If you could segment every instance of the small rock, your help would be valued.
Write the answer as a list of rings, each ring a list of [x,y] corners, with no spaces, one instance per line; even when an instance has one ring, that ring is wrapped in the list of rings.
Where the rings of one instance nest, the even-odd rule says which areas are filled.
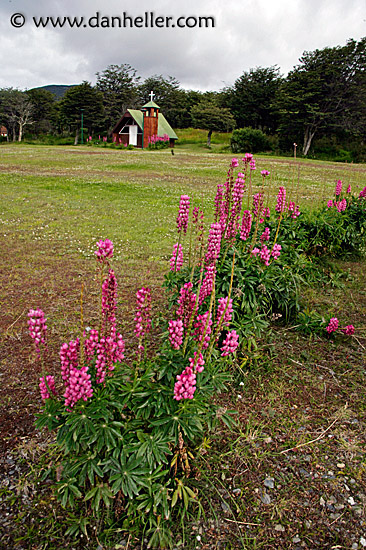
[[[341,469],[345,468],[345,464],[343,463],[338,463],[337,466],[337,468]]]
[[[320,497],[320,501],[319,501],[321,506],[325,506],[325,501],[323,497]]]
[[[230,508],[229,507],[224,501],[221,501],[221,506],[223,511],[226,513],[230,512]]]
[[[351,496],[350,496],[347,501],[351,506],[354,506],[356,504],[353,497]]]
[[[366,540],[365,538],[361,536],[360,540],[360,544],[364,547],[366,547]]]
[[[294,536],[292,540],[294,543],[298,543],[302,541],[301,540],[298,536],[295,536],[295,538]]]
[[[232,494],[233,492],[233,495],[237,497],[238,496],[241,494],[241,489],[239,488],[235,488],[237,489],[233,489]]]
[[[284,532],[285,530],[285,526],[284,528],[281,524],[277,524],[274,529],[276,530],[274,531],[280,532]]]
[[[261,501],[265,504],[270,504],[271,502],[271,497],[264,491],[260,491],[260,497]]]
[[[310,473],[304,469],[302,468],[299,469],[300,474],[304,476],[305,477],[310,477]]]
[[[270,477],[266,479],[265,479],[264,483],[265,487],[270,488],[268,489],[273,489],[274,487],[274,479]]]
[[[351,547],[351,550],[358,550],[358,545],[357,543],[353,543]]]
[[[309,530],[312,524],[312,522],[310,519],[309,521],[305,521],[305,525]]]

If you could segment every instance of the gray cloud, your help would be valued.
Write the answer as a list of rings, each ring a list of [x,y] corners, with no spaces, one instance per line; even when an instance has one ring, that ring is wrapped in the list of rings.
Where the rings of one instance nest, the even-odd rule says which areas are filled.
[[[187,0],[182,7],[171,1],[157,0],[153,3],[146,0],[110,0],[106,3],[99,0],[37,0],[2,0],[0,7],[0,34],[1,38],[0,61],[0,87],[9,86],[25,88],[48,84],[70,84],[87,80],[95,83],[95,72],[104,70],[108,64],[130,63],[143,78],[155,74],[172,75],[178,79],[184,88],[216,90],[230,84],[246,70],[252,67],[278,65],[284,75],[296,64],[303,51],[343,44],[350,38],[359,39],[366,34],[366,8],[364,0],[201,0]],[[118,16],[125,12],[134,17],[142,15],[145,11],[164,16],[214,16],[216,28],[168,29],[137,29],[87,28],[37,29],[32,23],[32,17],[47,16],[94,16],[97,11],[103,16]],[[10,16],[17,12],[25,15],[27,21],[22,29],[13,28],[10,23]]]

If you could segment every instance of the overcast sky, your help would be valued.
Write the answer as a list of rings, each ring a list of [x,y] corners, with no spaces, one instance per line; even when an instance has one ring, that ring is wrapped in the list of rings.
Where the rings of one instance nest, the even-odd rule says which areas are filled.
[[[297,63],[302,53],[329,46],[344,45],[349,38],[359,39],[366,35],[366,0],[186,0],[179,5],[176,0],[0,0],[0,87],[29,88],[50,84],[76,84],[86,80],[95,84],[95,73],[103,71],[109,64],[129,63],[144,78],[156,74],[175,76],[185,89],[218,90],[233,83],[243,72],[258,66],[267,67],[277,64],[284,75]],[[89,28],[97,23],[96,12],[99,12],[99,24],[111,25],[111,17],[120,17],[123,23],[123,13],[134,18],[148,14],[148,24],[152,17],[173,17],[169,22],[175,28]],[[83,26],[79,28],[37,28],[32,18],[47,17],[84,17]],[[214,18],[215,28],[193,28],[194,19],[203,16]],[[190,17],[188,23],[192,28],[178,28],[178,17]],[[13,14],[24,15],[15,17],[13,27],[10,20]]]

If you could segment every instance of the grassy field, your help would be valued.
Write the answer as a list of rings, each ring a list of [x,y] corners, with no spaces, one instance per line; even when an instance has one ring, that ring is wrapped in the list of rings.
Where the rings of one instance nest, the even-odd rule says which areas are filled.
[[[52,374],[59,370],[57,354],[61,342],[77,334],[80,285],[85,280],[85,318],[92,324],[98,310],[93,254],[98,238],[109,238],[115,243],[116,257],[114,265],[119,285],[119,319],[127,344],[133,336],[134,292],[148,281],[152,287],[156,313],[165,302],[160,287],[176,237],[175,221],[180,194],[189,194],[195,204],[203,204],[207,222],[211,221],[216,184],[224,183],[231,155],[190,151],[188,143],[177,148],[173,157],[169,151],[123,151],[93,147],[54,147],[5,144],[0,147],[0,226],[1,230],[0,285],[1,314],[0,319],[0,433],[0,548],[24,549],[97,548],[97,541],[65,541],[66,512],[57,506],[47,484],[40,482],[41,469],[47,467],[46,440],[33,428],[34,414],[41,408],[37,385],[38,375],[27,332],[26,314],[29,307],[40,307],[46,312],[51,338]],[[341,274],[340,285],[303,289],[303,301],[310,308],[343,316],[356,327],[356,338],[339,340],[301,336],[294,327],[272,327],[265,339],[258,340],[256,349],[244,348],[231,391],[220,397],[223,407],[237,409],[239,424],[234,432],[223,429],[211,435],[199,451],[192,481],[201,496],[204,514],[199,520],[196,512],[186,520],[184,535],[180,526],[175,535],[176,547],[192,549],[310,549],[360,549],[366,545],[365,377],[366,371],[366,313],[365,262],[336,262]],[[262,168],[272,171],[265,188],[271,205],[280,185],[286,185],[289,196],[304,208],[315,208],[333,195],[335,180],[342,179],[345,185],[351,184],[354,192],[366,185],[366,166],[258,157],[251,191],[260,190]],[[145,548],[144,543],[122,534],[111,546],[103,543],[99,548]]]

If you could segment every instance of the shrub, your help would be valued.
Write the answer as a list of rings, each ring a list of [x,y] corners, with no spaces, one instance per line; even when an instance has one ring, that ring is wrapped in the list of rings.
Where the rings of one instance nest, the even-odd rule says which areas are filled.
[[[254,129],[250,127],[234,130],[232,135],[231,142],[231,149],[233,153],[243,153],[250,150],[254,153],[262,152],[267,151],[272,149],[271,144],[269,139],[264,132],[258,129]]]

